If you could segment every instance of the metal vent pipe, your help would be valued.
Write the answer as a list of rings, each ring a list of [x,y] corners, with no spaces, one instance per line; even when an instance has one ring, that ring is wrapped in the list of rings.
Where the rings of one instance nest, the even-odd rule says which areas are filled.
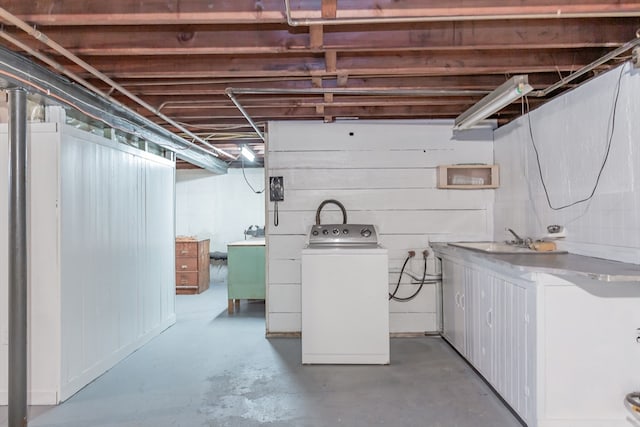
[[[9,125],[8,129],[9,143],[9,210],[8,233],[9,238],[8,281],[8,326],[9,332],[8,349],[8,427],[22,427],[27,425],[27,275],[27,209],[26,205],[27,161],[26,126],[27,128],[26,91],[12,87],[9,91]]]

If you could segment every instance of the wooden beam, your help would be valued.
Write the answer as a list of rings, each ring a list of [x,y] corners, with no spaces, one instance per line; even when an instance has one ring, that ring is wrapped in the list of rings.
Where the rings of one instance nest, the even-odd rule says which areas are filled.
[[[147,26],[49,27],[41,29],[49,37],[76,54],[87,56],[130,56],[203,55],[241,55],[315,52],[324,49],[346,52],[383,52],[496,49],[529,49],[533,50],[553,48],[616,47],[635,37],[638,22],[636,18],[604,19],[590,19],[518,21],[401,24],[376,26],[375,30],[368,30],[360,26],[311,26],[308,33],[301,31],[292,31],[285,25],[266,25],[176,26]],[[21,32],[7,29],[15,36],[35,48],[49,52],[42,44]]]
[[[344,87],[341,83],[343,74],[338,73],[337,77],[328,76],[324,78],[316,77],[309,79],[305,77],[295,78],[269,78],[229,79],[221,78],[199,79],[178,79],[174,78],[158,79],[133,79],[119,80],[120,84],[137,94],[162,97],[159,103],[163,102],[166,97],[222,95],[226,97],[225,92],[226,87],[279,88],[303,89],[325,87],[329,88]],[[487,75],[479,74],[459,76],[452,75],[438,76],[397,75],[362,77],[349,77],[347,82],[349,88],[360,89],[376,89],[383,90],[392,88],[405,89],[444,89],[491,90],[503,83],[507,79],[502,75]],[[557,70],[545,73],[530,74],[529,79],[532,85],[537,88],[543,88],[555,83],[559,80]],[[108,90],[104,84],[92,81],[97,87]]]
[[[325,68],[327,73],[335,73],[336,71],[337,56],[337,52],[333,50],[330,50],[325,52]]]
[[[403,118],[432,116],[437,117],[454,117],[462,111],[460,105],[404,105],[382,106],[364,106],[360,105],[340,106],[324,105],[324,114],[336,117],[394,117]],[[304,119],[317,117],[316,106],[306,106],[302,107],[249,107],[245,109],[253,119],[259,121]],[[194,111],[190,110],[180,111],[171,111],[170,116],[176,120],[188,122],[196,120],[212,120],[223,122],[228,119],[239,119],[243,117],[239,111],[231,109],[217,110],[215,116],[206,111]],[[520,111],[520,104],[504,108],[505,114],[511,114]]]
[[[282,0],[261,0],[259,8],[252,0],[238,0],[231,2],[205,2],[198,0],[132,2],[128,0],[90,0],[71,2],[63,2],[56,0],[4,0],[3,7],[27,21],[37,25],[135,25],[155,24],[160,25],[174,24],[183,25],[195,23],[212,23],[285,22]],[[549,2],[544,0],[532,0],[525,3],[519,0],[501,1],[495,0],[472,4],[467,0],[451,0],[445,3],[437,0],[379,0],[375,2],[364,2],[360,0],[341,0],[340,7],[335,13],[335,18],[378,18],[409,17],[454,20],[461,16],[474,16],[484,19],[495,20],[502,16],[525,16],[538,17],[543,14],[552,17],[574,16],[588,14],[595,17],[619,16],[623,15],[640,16],[640,5],[636,2],[622,2],[614,0],[602,0],[597,3],[583,2],[576,4],[569,0]],[[312,19],[321,18],[323,13],[331,14],[332,0],[326,0],[319,9],[316,0],[298,0],[294,12],[294,19]]]
[[[337,12],[337,0],[322,0],[321,9],[321,17],[324,19],[335,19]]]
[[[483,95],[471,96],[461,96],[453,97],[449,96],[431,97],[387,96],[362,95],[356,96],[338,96],[331,94],[305,96],[304,97],[287,95],[281,96],[255,97],[246,95],[242,97],[242,104],[244,108],[261,107],[310,107],[318,105],[349,106],[391,106],[414,105],[471,105],[480,99]],[[213,113],[216,109],[232,109],[236,108],[221,96],[213,98],[201,99],[194,97],[188,97],[166,101],[165,97],[145,97],[145,101],[153,105],[158,105],[161,110],[169,114],[173,111],[205,111]],[[535,102],[536,98],[532,98],[530,102]]]
[[[323,25],[313,25],[309,27],[309,37],[310,39],[309,46],[311,50],[320,50],[323,46]]]
[[[551,50],[529,51],[507,50],[476,52],[454,52],[444,51],[428,55],[417,52],[410,52],[399,55],[384,54],[374,55],[341,55],[337,58],[335,68],[332,62],[332,54],[328,55],[326,70],[324,60],[315,56],[299,55],[274,56],[258,55],[247,57],[218,56],[182,57],[139,57],[135,59],[107,57],[92,57],[91,64],[113,78],[186,78],[239,77],[305,77],[336,76],[336,70],[353,77],[358,76],[379,76],[386,73],[399,75],[438,75],[511,74],[545,72],[565,72],[575,70],[601,56],[605,52],[600,49],[568,49],[560,51]],[[82,75],[87,74],[74,65],[69,65],[70,69]]]
[[[545,16],[552,18],[565,16],[570,17],[589,15],[594,17],[621,16],[640,16],[640,5],[635,2],[623,3],[614,0],[600,1],[596,4],[584,2],[577,4],[569,0],[548,2],[543,0],[534,0],[524,3],[519,0],[471,2],[464,0],[452,0],[445,2],[437,0],[379,0],[375,2],[364,2],[360,0],[341,0],[340,7],[337,11],[336,19],[407,18],[413,17],[421,19],[429,18],[440,21],[448,19],[458,20],[462,17],[476,17],[488,20],[495,20],[504,17],[512,18],[516,16],[538,18]],[[321,18],[321,13],[312,8],[306,10],[302,4],[295,12],[295,19],[314,19]]]

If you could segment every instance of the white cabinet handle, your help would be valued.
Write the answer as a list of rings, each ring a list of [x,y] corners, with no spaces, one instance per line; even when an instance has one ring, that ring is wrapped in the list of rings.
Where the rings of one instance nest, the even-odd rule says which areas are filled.
[[[458,292],[457,291],[454,297],[454,299],[456,306],[460,306],[460,293]]]
[[[186,265],[181,265],[181,269],[186,269],[189,267]]]
[[[491,309],[487,311],[486,316],[486,322],[489,327],[493,326],[492,325],[492,309]]]
[[[460,299],[460,305],[463,310],[465,309],[465,294],[461,294]]]

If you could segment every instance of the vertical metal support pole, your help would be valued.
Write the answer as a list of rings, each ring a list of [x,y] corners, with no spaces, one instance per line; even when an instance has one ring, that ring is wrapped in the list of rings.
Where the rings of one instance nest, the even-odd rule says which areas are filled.
[[[10,158],[9,171],[9,275],[8,279],[9,289],[9,315],[8,324],[9,328],[8,381],[8,427],[23,427],[27,425],[27,267],[27,223],[26,200],[27,154],[26,133],[27,128],[26,95],[24,90],[17,88],[9,89],[9,126],[8,130]]]

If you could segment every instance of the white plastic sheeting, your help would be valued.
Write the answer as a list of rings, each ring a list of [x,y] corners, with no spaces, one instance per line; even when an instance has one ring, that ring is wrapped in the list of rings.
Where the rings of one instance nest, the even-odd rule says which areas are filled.
[[[54,404],[66,399],[175,321],[174,290],[174,164],[169,161],[64,125],[60,122],[29,125],[30,153],[30,245],[30,371],[29,398],[31,404]],[[0,357],[0,405],[7,402],[7,363],[6,330],[7,212],[0,208]],[[0,197],[6,198],[6,174],[0,174]],[[6,165],[6,144],[0,144],[0,161]],[[6,142],[6,126],[0,136]]]
[[[548,224],[563,224],[569,232],[563,246],[572,252],[640,264],[640,217],[637,213],[640,206],[640,151],[638,147],[640,101],[636,94],[640,92],[640,76],[629,64],[625,64],[538,108],[530,114],[532,130],[539,153],[542,172],[553,207],[561,206],[588,197],[595,184],[604,156],[611,129],[611,123],[616,87],[620,77],[620,90],[615,117],[615,127],[608,161],[602,173],[600,183],[592,200],[558,211],[551,210],[547,204],[530,138],[528,118],[525,116],[495,131],[495,161],[501,165],[501,187],[496,193],[494,239],[499,240],[506,238],[504,227],[510,227],[523,234],[536,237],[544,235]]]

